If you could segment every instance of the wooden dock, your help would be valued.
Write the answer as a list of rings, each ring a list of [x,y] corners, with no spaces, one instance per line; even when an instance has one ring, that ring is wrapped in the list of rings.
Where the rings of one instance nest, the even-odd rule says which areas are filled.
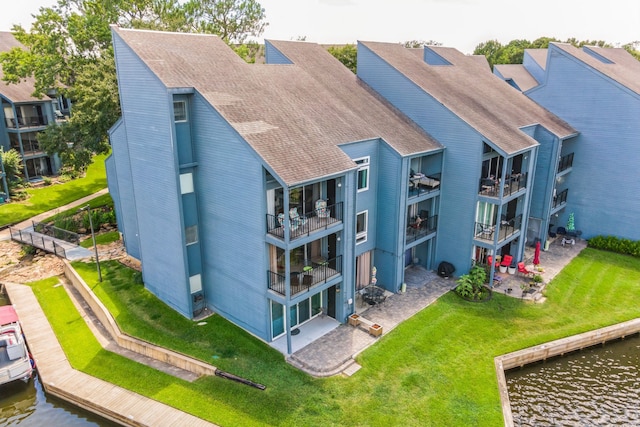
[[[46,392],[124,426],[145,426],[154,427],[184,425],[194,427],[215,425],[167,405],[83,373],[72,368],[30,287],[16,284],[5,284],[5,288],[10,300],[15,307],[19,317],[31,352],[36,361],[39,376]]]

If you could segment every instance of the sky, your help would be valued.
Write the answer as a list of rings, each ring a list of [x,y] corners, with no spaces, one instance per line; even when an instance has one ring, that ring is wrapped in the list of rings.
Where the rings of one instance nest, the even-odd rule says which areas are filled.
[[[359,40],[368,41],[403,42],[411,40],[436,41],[447,47],[454,47],[465,53],[471,53],[479,43],[495,39],[505,44],[514,39],[526,39],[531,41],[542,36],[553,37],[563,40],[572,37],[582,40],[603,40],[614,45],[620,45],[640,39],[640,0],[538,0],[534,1],[514,0],[257,0],[265,10],[268,27],[259,39],[292,40],[303,38],[307,41],[323,44],[355,43]],[[21,24],[27,29],[41,6],[53,6],[56,0],[0,0],[0,31],[9,31],[13,24]]]

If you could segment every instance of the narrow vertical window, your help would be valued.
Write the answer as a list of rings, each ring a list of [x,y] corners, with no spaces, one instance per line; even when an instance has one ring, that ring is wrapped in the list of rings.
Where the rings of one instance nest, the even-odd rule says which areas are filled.
[[[368,211],[364,211],[357,214],[356,221],[356,245],[367,241],[368,216]]]
[[[185,228],[185,235],[186,245],[189,245],[194,244],[198,242],[198,232],[197,225],[192,225],[194,226],[189,226]]]
[[[174,121],[177,122],[183,122],[187,121],[187,108],[186,101],[174,101],[173,103],[174,115]]]
[[[357,187],[358,191],[364,191],[368,189],[369,185],[369,171],[370,157],[366,157],[362,158],[356,159],[354,161],[359,167],[357,174]]]

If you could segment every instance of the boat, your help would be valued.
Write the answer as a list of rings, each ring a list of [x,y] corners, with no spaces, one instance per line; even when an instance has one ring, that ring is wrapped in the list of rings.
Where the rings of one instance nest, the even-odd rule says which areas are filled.
[[[13,306],[10,305],[0,306],[0,385],[19,380],[26,382],[31,378],[33,371],[33,362],[29,352],[22,332],[17,314]]]

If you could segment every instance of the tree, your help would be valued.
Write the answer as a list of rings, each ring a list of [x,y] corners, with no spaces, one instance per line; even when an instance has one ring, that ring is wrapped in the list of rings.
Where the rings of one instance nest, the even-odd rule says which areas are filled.
[[[357,47],[353,44],[347,44],[342,46],[332,46],[327,49],[329,53],[341,62],[355,74],[357,71]]]
[[[14,84],[30,76],[35,78],[35,96],[41,97],[53,90],[73,100],[72,117],[59,129],[52,129],[57,126],[54,122],[37,138],[49,154],[59,153],[64,166],[81,171],[91,162],[91,153],[103,153],[109,148],[107,131],[120,116],[120,109],[111,38],[110,23],[117,23],[120,27],[175,31],[197,31],[217,34],[229,43],[241,43],[249,35],[259,35],[265,29],[264,11],[255,0],[191,0],[183,6],[176,0],[59,0],[55,6],[40,9],[29,32],[20,26],[13,26],[14,37],[25,46],[0,54],[0,62],[4,72],[3,81]],[[256,43],[243,46],[232,46],[248,62],[254,61],[258,50]]]
[[[226,42],[232,44],[243,44],[248,36],[260,36],[268,24],[265,20],[265,10],[254,0],[190,0],[183,6],[190,32],[217,34]]]
[[[489,63],[493,70],[493,65],[497,63],[497,60],[503,48],[502,44],[497,40],[494,39],[478,44],[474,50],[473,55],[484,55]]]
[[[22,159],[19,152],[15,149],[11,149],[5,152],[3,148],[0,145],[0,161],[2,162],[6,176],[10,193],[15,187],[16,183],[19,183],[22,177],[22,172],[23,168]]]
[[[626,44],[622,46],[626,51],[630,53],[633,57],[640,61],[640,41],[635,41]]]
[[[432,40],[427,41],[419,40],[410,40],[412,41],[407,41],[403,43],[403,46],[407,48],[421,48],[425,46],[442,46],[442,43]]]

